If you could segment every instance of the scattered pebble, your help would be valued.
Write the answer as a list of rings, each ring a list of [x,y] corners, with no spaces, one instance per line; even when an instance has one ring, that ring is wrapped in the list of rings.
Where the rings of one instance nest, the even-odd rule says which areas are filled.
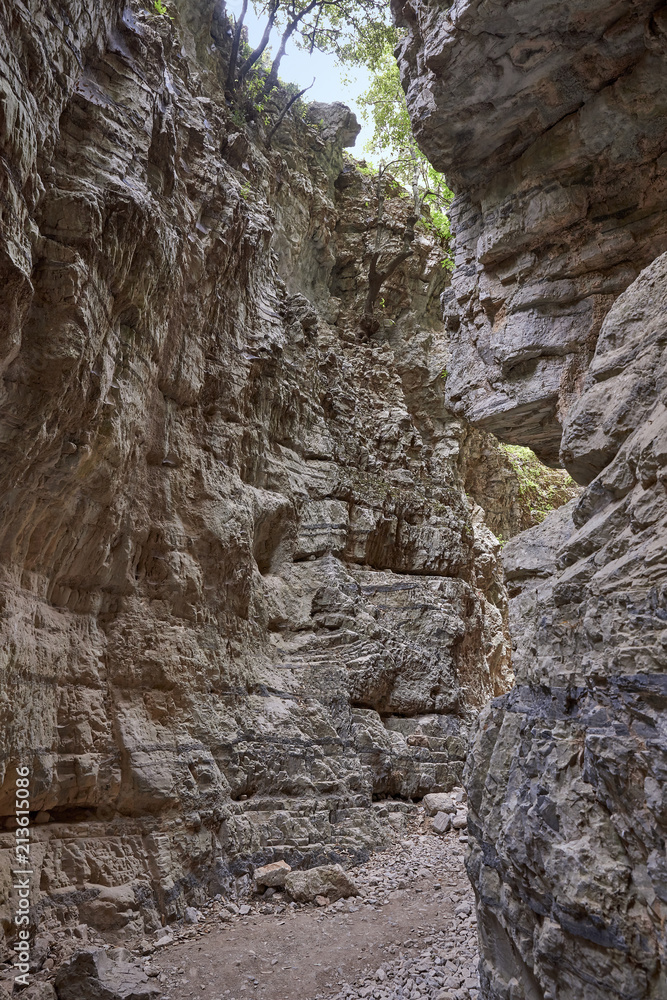
[[[360,895],[332,901],[321,893],[310,903],[296,903],[281,884],[263,890],[264,879],[271,874],[266,867],[244,896],[238,894],[235,901],[218,898],[201,906],[201,919],[174,932],[180,940],[203,938],[226,922],[248,925],[248,957],[235,962],[237,987],[219,992],[219,973],[199,963],[199,980],[195,983],[184,976],[181,967],[165,968],[165,950],[160,950],[161,979],[167,1000],[182,1000],[196,996],[218,1000],[245,1000],[252,995],[268,1000],[285,1000],[284,995],[271,990],[271,969],[281,970],[291,976],[299,976],[300,952],[291,945],[291,961],[286,965],[284,953],[263,949],[262,921],[270,921],[279,928],[298,914],[326,930],[325,940],[344,940],[347,916],[372,917],[395,900],[400,907],[408,892],[440,901],[438,922],[397,925],[395,920],[373,924],[374,946],[369,948],[366,966],[358,961],[332,968],[319,989],[306,991],[294,979],[289,1000],[460,1000],[479,1000],[477,933],[473,893],[464,871],[465,829],[465,804],[460,794],[451,796],[453,812],[444,813],[450,821],[449,830],[436,833],[433,822],[448,804],[435,795],[429,809],[414,806],[408,826],[409,836],[347,871]],[[217,938],[217,960],[224,962],[224,942]],[[322,956],[322,964],[334,962],[332,956]],[[153,976],[150,959],[144,971]],[[369,940],[360,940],[361,951]],[[259,978],[251,972],[260,969]]]

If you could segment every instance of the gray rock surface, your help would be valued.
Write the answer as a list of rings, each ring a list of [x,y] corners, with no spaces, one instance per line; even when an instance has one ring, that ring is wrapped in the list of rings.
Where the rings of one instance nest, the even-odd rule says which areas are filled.
[[[361,127],[349,107],[340,102],[327,103],[313,102],[308,105],[306,116],[306,120],[314,124],[318,129],[320,136],[326,141],[330,141],[344,147],[350,147],[354,146]]]
[[[166,17],[138,1],[123,7],[106,0],[89,10],[73,0],[48,10],[36,2],[0,4],[0,170],[2,343],[0,509],[1,782],[1,878],[10,885],[15,762],[27,763],[32,774],[34,914],[45,927],[87,925],[88,940],[140,941],[214,894],[237,900],[257,866],[284,858],[292,867],[351,861],[396,836],[400,815],[382,823],[372,798],[416,798],[460,784],[469,724],[477,707],[509,684],[506,606],[497,542],[465,495],[458,452],[465,428],[447,409],[441,386],[448,350],[437,300],[448,282],[438,241],[420,232],[412,256],[383,289],[385,308],[375,339],[360,341],[359,326],[374,231],[365,205],[372,193],[362,173],[343,161],[341,144],[357,126],[344,108],[317,111],[316,126],[288,116],[267,149],[262,123],[244,125],[223,98],[225,28],[214,0],[177,0]],[[408,208],[394,196],[386,201],[388,253],[400,246]],[[9,894],[0,897],[1,928],[10,928],[14,902]]]
[[[157,983],[151,981],[129,952],[118,948],[115,952],[108,953],[102,950],[90,950],[78,952],[62,966],[55,979],[55,988],[58,1000],[155,1000],[163,993]]]
[[[467,864],[477,897],[481,951],[481,989],[484,1000],[602,1000],[608,996],[652,1000],[667,996],[665,867],[667,760],[665,497],[665,364],[667,273],[667,19],[663,3],[553,3],[458,0],[449,4],[402,4],[398,15],[408,30],[399,55],[413,121],[420,144],[456,187],[457,268],[442,301],[453,344],[447,400],[477,426],[536,451],[551,464],[562,460],[584,489],[579,497],[506,545],[503,554],[511,600],[511,627],[516,687],[482,712],[466,769],[471,849]]]
[[[340,865],[328,865],[315,867],[305,871],[292,871],[286,876],[284,886],[294,900],[298,902],[313,902],[318,896],[327,897],[330,902],[358,895],[358,890],[353,879],[346,873]]]
[[[483,957],[481,969],[484,996],[504,998],[514,978],[543,998],[602,1000],[609,995],[656,1000],[667,992],[663,960],[666,951],[667,883],[665,790],[667,786],[666,590],[667,482],[667,414],[663,400],[667,362],[660,344],[667,334],[667,253],[654,262],[615,303],[602,328],[591,378],[574,411],[571,439],[583,468],[594,469],[613,456],[579,498],[507,544],[503,553],[510,591],[516,689],[483,712],[467,768],[471,828],[475,835],[468,867],[477,892]],[[598,382],[594,372],[607,371],[608,379]]]
[[[21,991],[22,1000],[58,1000],[54,987],[51,982],[45,981],[33,982],[26,988]],[[1,991],[0,994],[4,999],[5,994]],[[8,996],[11,994],[6,994]]]
[[[453,208],[457,267],[444,301],[453,352],[446,392],[450,405],[478,425],[509,441],[530,446],[548,463],[558,463],[563,420],[582,386],[603,320],[615,299],[667,245],[667,115],[667,20],[661,0],[571,2],[457,0],[451,4],[407,2],[395,5],[400,23],[407,28],[399,59],[416,137],[436,167],[444,171],[458,195]]]
[[[442,812],[438,811],[432,821],[432,829],[438,834],[444,834],[449,830],[452,823],[452,816],[447,812]]]

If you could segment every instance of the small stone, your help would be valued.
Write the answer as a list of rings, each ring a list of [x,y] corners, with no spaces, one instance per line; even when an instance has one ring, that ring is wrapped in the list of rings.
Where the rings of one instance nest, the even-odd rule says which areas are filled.
[[[202,919],[202,915],[199,910],[193,907],[186,907],[184,914],[184,919],[186,923],[191,924],[197,924]]]
[[[321,907],[327,906],[330,904],[330,900],[328,896],[316,895],[315,900],[316,904]]]
[[[441,835],[446,833],[449,829],[452,821],[450,814],[440,810],[432,821],[432,828],[434,832]]]
[[[451,821],[452,828],[455,830],[460,830],[464,829],[467,825],[467,812],[458,812]]]
[[[160,948],[160,949],[172,944],[174,940],[174,934],[168,933],[157,941],[155,944],[155,949]]]

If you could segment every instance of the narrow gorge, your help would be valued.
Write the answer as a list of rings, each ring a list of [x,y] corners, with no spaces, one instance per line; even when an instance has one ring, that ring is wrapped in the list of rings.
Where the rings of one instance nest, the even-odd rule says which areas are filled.
[[[180,1000],[188,996],[315,1000],[314,985],[259,983],[234,985],[230,962],[199,987],[200,956],[180,951],[174,978],[139,957],[197,945],[217,922],[237,949],[253,927],[241,918],[262,913],[278,948],[299,920],[333,920],[347,897],[355,936],[376,943],[366,912],[395,927],[415,870],[449,886],[465,934],[445,936],[443,910],[416,903],[412,919],[434,948],[400,975],[383,964],[372,984],[340,993],[344,970],[317,978],[317,995],[450,1000],[664,1000],[667,996],[667,603],[667,415],[667,6],[646,0],[476,0],[392,2],[399,67],[416,142],[452,188],[453,272],[447,236],[414,220],[412,199],[399,183],[388,183],[379,212],[375,172],[353,148],[361,126],[342,101],[287,104],[289,88],[256,109],[229,94],[235,18],[220,0],[154,2],[0,0],[0,295],[2,486],[0,493],[0,928],[0,994],[34,1000]],[[20,946],[17,862],[22,800],[29,801],[29,981],[14,981]],[[368,287],[379,249],[393,262],[367,323]],[[479,982],[467,951],[478,926]],[[467,902],[460,848],[474,893],[476,917]],[[426,987],[430,962],[451,975]],[[114,961],[126,986],[102,984]]]

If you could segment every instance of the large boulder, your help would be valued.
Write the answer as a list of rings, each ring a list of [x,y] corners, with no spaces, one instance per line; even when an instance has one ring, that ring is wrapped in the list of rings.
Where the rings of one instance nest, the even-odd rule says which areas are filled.
[[[326,897],[332,902],[342,898],[359,895],[358,890],[353,880],[343,869],[339,864],[316,867],[305,871],[296,871],[290,872],[285,881],[285,886],[295,901],[300,902],[314,902],[317,896]]]
[[[426,812],[429,816],[434,816],[439,813],[455,813],[458,809],[452,800],[452,796],[447,793],[431,793],[423,797],[423,805]]]

